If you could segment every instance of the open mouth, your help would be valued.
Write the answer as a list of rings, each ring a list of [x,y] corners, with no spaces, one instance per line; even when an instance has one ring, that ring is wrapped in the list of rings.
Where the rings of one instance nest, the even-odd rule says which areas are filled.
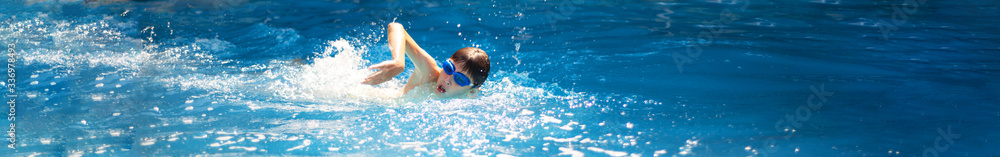
[[[438,92],[443,93],[447,91],[443,88],[443,85],[439,85],[437,89]]]

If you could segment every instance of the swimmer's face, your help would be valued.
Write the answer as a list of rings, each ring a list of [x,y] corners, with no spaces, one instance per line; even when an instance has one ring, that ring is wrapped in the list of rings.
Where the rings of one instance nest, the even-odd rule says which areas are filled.
[[[438,77],[436,81],[437,84],[435,94],[443,98],[449,98],[461,96],[471,92],[473,85],[471,84],[463,87],[455,83],[454,75],[450,75],[442,71]],[[463,69],[465,64],[457,64],[457,62],[454,66],[456,71],[466,75],[468,77],[473,78],[470,74]]]

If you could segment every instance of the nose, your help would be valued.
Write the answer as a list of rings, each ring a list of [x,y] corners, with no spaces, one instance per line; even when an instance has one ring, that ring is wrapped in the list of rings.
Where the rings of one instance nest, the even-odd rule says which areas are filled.
[[[450,74],[442,73],[444,75],[440,77],[445,77],[446,79],[445,81],[446,85],[450,86],[453,78],[454,76]]]

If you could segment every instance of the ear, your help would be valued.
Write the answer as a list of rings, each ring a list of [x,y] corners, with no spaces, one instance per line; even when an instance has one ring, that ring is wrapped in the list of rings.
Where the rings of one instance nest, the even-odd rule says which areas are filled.
[[[478,88],[474,88],[468,91],[470,92],[466,95],[467,97],[468,98],[478,98],[478,93],[480,92]]]

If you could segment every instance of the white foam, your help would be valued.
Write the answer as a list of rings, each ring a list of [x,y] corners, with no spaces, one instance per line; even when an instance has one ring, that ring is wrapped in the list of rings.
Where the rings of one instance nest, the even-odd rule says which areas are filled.
[[[540,117],[541,122],[548,123],[557,123],[557,124],[562,122],[562,120],[556,119],[556,118],[544,115],[541,115],[541,119]]]
[[[414,142],[401,142],[397,144],[386,144],[394,147],[398,147],[401,149],[408,149],[421,152],[426,152],[429,150],[423,146],[430,144],[429,142],[422,142],[416,141]]]
[[[530,110],[525,109],[523,110],[518,114],[521,115],[530,115],[534,113],[534,112]]]
[[[145,146],[147,146],[155,144],[156,140],[155,138],[146,138],[141,140],[143,141],[140,144],[140,145]]]
[[[82,157],[85,152],[86,151],[78,150],[69,150],[69,155],[66,156],[71,157]]]
[[[234,144],[237,142],[233,141],[220,141],[222,142],[213,143],[208,146],[213,147],[219,147],[225,145]]]
[[[618,157],[623,156],[627,156],[628,154],[629,153],[619,151],[615,151],[607,150],[601,148],[593,147],[588,147],[587,149],[595,152],[608,154],[610,156],[614,156]]]
[[[113,129],[114,130],[109,130],[109,135],[113,136],[111,137],[116,137],[120,136],[123,132],[123,130],[119,130]]]
[[[656,157],[660,156],[661,155],[665,154],[668,152],[665,150],[658,150],[656,151],[655,151],[653,156]]]
[[[543,137],[543,140],[547,140],[550,141],[563,143],[566,142],[575,142],[580,140],[581,137],[582,139],[582,135],[577,135],[577,136],[570,138],[561,138],[547,137]]]
[[[678,154],[683,155],[688,155],[693,154],[692,149],[698,146],[699,144],[697,139],[696,141],[693,137],[692,139],[687,140],[686,139],[685,146],[679,148],[680,152],[678,152]]]
[[[102,101],[103,99],[103,95],[97,94],[92,94],[91,96],[92,100],[97,101]]]
[[[559,147],[558,149],[562,152],[557,155],[569,155],[573,157],[583,157],[584,155],[582,152],[575,150],[570,147]]]
[[[209,136],[207,134],[203,134],[201,135],[195,136],[192,138],[199,139],[206,138]]]
[[[570,122],[563,126],[559,127],[561,129],[569,131],[573,130],[572,126],[575,125],[579,124],[579,123],[571,121]]]
[[[253,151],[257,150],[257,147],[250,147],[234,146],[230,146],[229,149],[242,149],[248,151]]]
[[[276,60],[266,64],[257,64],[254,69],[268,69],[260,75],[226,74],[215,75],[199,73],[191,73],[161,77],[157,81],[162,83],[169,88],[180,88],[181,90],[200,89],[241,97],[248,95],[270,95],[289,100],[339,104],[361,104],[365,102],[373,102],[379,104],[395,102],[397,99],[388,99],[397,95],[402,85],[398,78],[376,86],[365,85],[360,83],[364,78],[373,72],[364,67],[369,62],[360,56],[367,51],[366,46],[356,46],[345,39],[328,41],[323,51],[315,53],[320,57],[315,58],[312,64],[301,65],[285,61]],[[194,44],[169,49],[154,57],[177,62],[197,61],[202,62],[221,62],[209,55],[193,52],[205,46],[198,45],[232,45],[221,41],[213,40],[198,40]],[[295,111],[351,111],[361,109],[356,107],[348,106],[320,105],[296,105],[276,104],[268,102],[243,102],[254,109],[265,108],[274,108]],[[165,54],[187,54],[201,57],[169,57]],[[222,46],[216,49],[224,49],[229,46]],[[188,100],[184,103],[193,103],[193,100]]]
[[[287,149],[286,150],[286,151],[290,151],[294,150],[301,149],[310,145],[311,145],[311,141],[307,139],[305,140],[303,140],[303,144]]]
[[[270,88],[278,91],[279,95],[292,99],[303,99],[322,102],[335,100],[342,101],[367,101],[387,103],[386,98],[397,96],[402,84],[400,80],[396,79],[385,82],[377,86],[372,86],[359,83],[372,72],[365,67],[370,62],[361,58],[361,54],[368,51],[365,46],[357,47],[350,42],[344,39],[334,41],[329,41],[323,52],[318,54],[320,57],[314,60],[313,64],[305,65],[294,71],[290,71],[280,75],[286,78],[285,80],[276,82]]]

